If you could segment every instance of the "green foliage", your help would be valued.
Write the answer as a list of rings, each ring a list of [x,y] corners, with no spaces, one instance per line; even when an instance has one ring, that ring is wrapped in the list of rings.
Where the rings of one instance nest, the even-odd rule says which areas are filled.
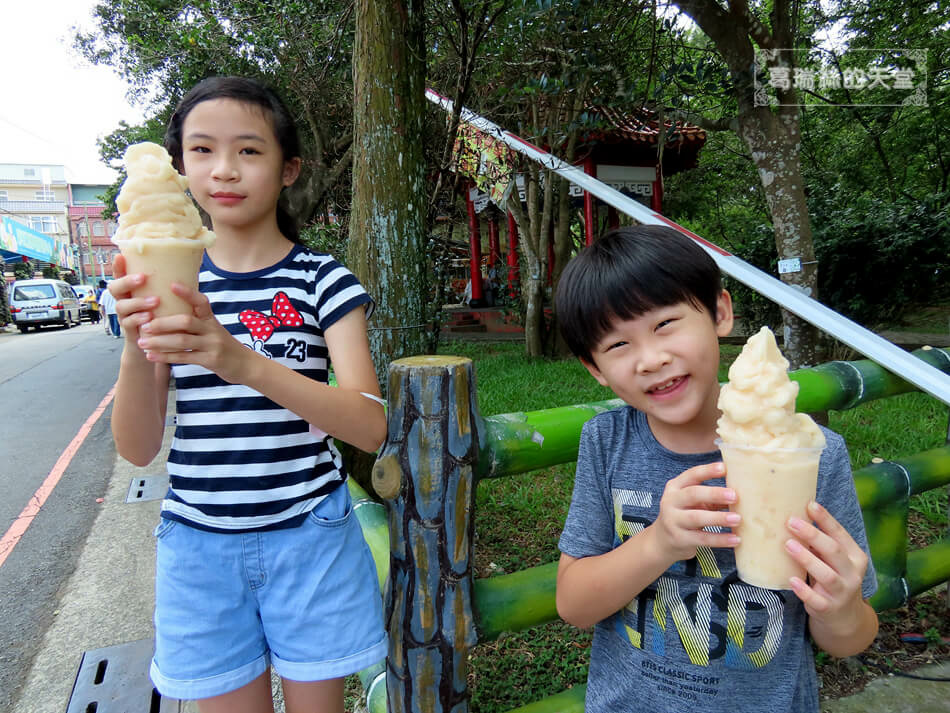
[[[11,315],[9,309],[9,299],[8,286],[5,280],[0,279],[0,327],[7,325],[11,320]],[[3,278],[2,268],[0,268],[0,278]]]
[[[43,266],[42,273],[43,277],[49,279],[61,279],[61,275],[59,267],[56,264],[48,263]]]
[[[15,280],[21,280],[32,279],[34,274],[35,267],[31,261],[18,261],[13,264],[13,269]]]
[[[927,196],[922,202],[902,197],[893,202],[881,197],[865,195],[854,196],[843,204],[839,196],[819,195],[810,202],[814,221],[816,253],[819,264],[819,293],[826,304],[858,321],[876,324],[900,317],[909,306],[946,296],[950,271],[950,192]]]
[[[331,0],[278,0],[266,3],[255,0],[198,0],[184,4],[155,0],[100,0],[94,11],[96,30],[76,36],[75,46],[89,61],[114,67],[130,84],[130,96],[150,107],[151,117],[144,127],[121,127],[101,144],[104,160],[120,157],[128,143],[144,139],[161,142],[163,128],[183,93],[208,76],[235,75],[255,77],[274,87],[287,102],[296,117],[304,148],[304,175],[290,191],[296,214],[306,223],[331,196],[337,184],[349,162],[351,122],[350,60],[353,34],[352,5]]]
[[[340,222],[325,222],[319,221],[306,226],[300,230],[300,238],[305,245],[313,250],[329,254],[342,263],[345,261],[348,235],[345,225]]]

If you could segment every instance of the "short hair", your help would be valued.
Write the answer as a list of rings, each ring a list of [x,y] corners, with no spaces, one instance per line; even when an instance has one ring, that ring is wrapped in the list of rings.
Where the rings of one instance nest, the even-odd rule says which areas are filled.
[[[667,226],[640,225],[611,230],[581,252],[568,263],[559,280],[556,297],[556,312],[562,335],[573,354],[593,364],[592,352],[600,340],[612,327],[615,320],[633,319],[650,310],[684,302],[708,311],[715,322],[717,314],[717,302],[722,290],[721,275],[715,261],[693,240]]]

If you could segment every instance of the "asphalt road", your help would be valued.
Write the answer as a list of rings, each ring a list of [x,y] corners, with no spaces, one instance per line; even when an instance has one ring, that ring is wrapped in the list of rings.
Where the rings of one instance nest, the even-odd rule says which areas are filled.
[[[0,423],[0,538],[23,510],[69,444],[115,383],[123,341],[104,335],[101,325],[84,324],[68,330],[51,327],[25,334],[0,332]],[[98,508],[96,498],[101,497],[116,459],[109,425],[111,405],[93,427],[40,512],[0,568],[0,711],[9,711],[45,631],[57,613],[59,588],[71,573]],[[76,651],[77,664],[82,652]]]

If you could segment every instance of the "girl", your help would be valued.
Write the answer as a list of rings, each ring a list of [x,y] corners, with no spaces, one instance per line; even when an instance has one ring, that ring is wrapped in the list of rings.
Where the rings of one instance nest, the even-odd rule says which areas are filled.
[[[206,253],[199,277],[200,294],[176,284],[173,291],[193,304],[193,315],[152,318],[159,298],[131,298],[131,289],[146,282],[144,274],[126,274],[123,257],[115,258],[116,279],[110,284],[125,337],[112,421],[118,453],[138,466],[150,463],[162,446],[169,375],[175,376],[178,422],[168,461],[170,484],[157,530],[155,649],[150,674],[161,694],[178,699],[199,699],[201,713],[272,711],[269,665],[282,677],[287,713],[343,711],[343,677],[385,657],[386,645],[375,567],[351,508],[341,460],[330,436],[372,452],[385,438],[386,425],[366,332],[366,318],[373,304],[353,275],[327,255],[313,252],[299,244],[294,223],[278,204],[282,190],[296,180],[302,164],[296,132],[286,107],[271,91],[251,80],[230,77],[206,79],[185,95],[171,119],[164,140],[177,168],[189,178],[191,195],[209,215],[218,239]],[[327,368],[332,361],[339,388],[327,386]]]

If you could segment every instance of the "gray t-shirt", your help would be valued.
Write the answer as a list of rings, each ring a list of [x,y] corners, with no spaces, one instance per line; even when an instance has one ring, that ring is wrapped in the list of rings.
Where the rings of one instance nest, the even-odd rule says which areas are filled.
[[[620,611],[599,622],[595,627],[586,695],[586,713],[642,713],[770,711],[818,712],[817,680],[804,606],[793,592],[765,590],[738,580],[733,550],[701,548],[693,560],[677,562]],[[559,548],[575,559],[604,554],[655,521],[666,482],[689,468],[721,460],[721,453],[681,454],[669,451],[656,441],[643,414],[628,406],[595,416],[583,427],[572,501]],[[828,443],[820,462],[817,497],[867,553],[867,541],[843,438],[823,428]],[[866,599],[877,589],[873,567],[870,563],[861,589]],[[723,478],[705,484],[724,485]]]

